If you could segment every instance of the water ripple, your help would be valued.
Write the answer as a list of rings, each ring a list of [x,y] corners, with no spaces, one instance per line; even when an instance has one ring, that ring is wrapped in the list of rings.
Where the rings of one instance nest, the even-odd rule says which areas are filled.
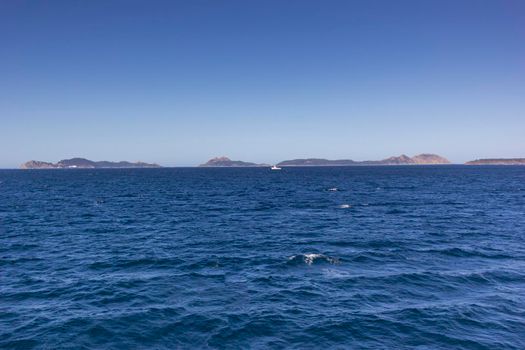
[[[278,176],[270,176],[267,169],[162,169],[50,171],[0,171],[0,348],[11,349],[249,349],[320,349],[525,349],[525,199],[523,195],[524,167],[422,167],[289,168]]]

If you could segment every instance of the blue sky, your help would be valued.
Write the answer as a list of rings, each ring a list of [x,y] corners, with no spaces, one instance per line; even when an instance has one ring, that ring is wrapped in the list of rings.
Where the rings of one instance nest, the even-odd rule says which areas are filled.
[[[483,157],[525,157],[525,1],[485,0],[359,0],[163,1],[56,1],[0,1],[0,167],[15,167],[29,159],[56,161],[76,155],[96,160],[138,160],[183,166],[199,164],[214,156],[225,155],[235,159],[270,163],[298,157],[349,158],[357,160],[379,159],[398,154],[437,153],[457,162]]]

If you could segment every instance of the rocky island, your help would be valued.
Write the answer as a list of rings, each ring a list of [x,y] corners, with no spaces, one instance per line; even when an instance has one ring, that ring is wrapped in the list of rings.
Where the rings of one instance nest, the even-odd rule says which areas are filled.
[[[55,163],[31,160],[21,165],[20,169],[73,169],[77,168],[82,169],[105,168],[160,168],[160,165],[141,162],[133,162],[121,161],[117,162],[105,161],[93,161],[83,158],[73,158],[71,159],[65,159]]]
[[[479,159],[471,161],[464,163],[467,165],[525,165],[525,158],[490,158],[488,159]]]
[[[260,164],[249,162],[239,161],[235,161],[223,156],[224,157],[216,157],[210,160],[203,164],[199,165],[199,167],[267,167],[270,165],[266,164]]]
[[[370,165],[418,165],[441,164],[451,164],[446,158],[433,154],[421,154],[411,157],[409,157],[403,154],[403,155],[391,157],[382,160],[374,161],[356,161],[348,159],[336,160],[332,160],[316,158],[300,159],[288,160],[278,163],[278,166],[347,166]]]

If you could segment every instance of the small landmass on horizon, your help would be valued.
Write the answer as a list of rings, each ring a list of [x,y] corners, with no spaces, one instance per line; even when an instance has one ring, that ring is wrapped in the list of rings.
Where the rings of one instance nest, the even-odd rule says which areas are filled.
[[[435,154],[428,154],[420,154],[413,157],[409,157],[403,154],[404,155],[390,157],[382,160],[374,161],[356,161],[349,159],[333,160],[314,158],[286,160],[276,164],[279,166],[345,166],[372,165],[419,165],[442,164],[450,164],[450,161],[445,158]]]
[[[133,162],[121,161],[117,162],[105,161],[93,161],[83,158],[73,158],[62,160],[56,163],[47,162],[32,160],[25,163],[20,166],[21,169],[73,169],[78,168],[82,169],[105,168],[160,168],[160,165],[141,162]]]
[[[525,158],[490,158],[488,159],[479,159],[471,161],[464,163],[467,165],[525,165]]]
[[[267,167],[271,165],[266,164],[259,164],[250,162],[240,161],[235,161],[223,156],[224,157],[216,157],[211,159],[205,163],[198,166],[201,167]]]

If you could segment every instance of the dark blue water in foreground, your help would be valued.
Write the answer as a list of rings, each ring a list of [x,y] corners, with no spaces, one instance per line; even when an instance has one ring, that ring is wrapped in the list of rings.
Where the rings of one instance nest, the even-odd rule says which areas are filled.
[[[114,349],[234,348],[475,349],[525,349],[525,167],[408,166],[402,167],[287,168],[279,172],[266,169],[175,169],[0,171],[0,349]]]

